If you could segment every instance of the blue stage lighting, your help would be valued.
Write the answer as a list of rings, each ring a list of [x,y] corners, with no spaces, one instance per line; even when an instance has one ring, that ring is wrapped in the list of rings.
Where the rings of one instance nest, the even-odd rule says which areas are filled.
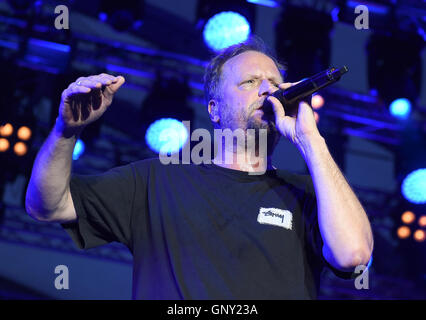
[[[230,11],[222,12],[215,15],[208,20],[204,28],[203,34],[205,43],[215,52],[230,46],[247,40],[251,32],[250,25],[246,18],[238,13]]]
[[[108,17],[107,13],[103,12],[100,12],[98,15],[99,20],[103,22],[107,22],[108,18]]]
[[[401,188],[402,193],[405,198],[410,202],[418,204],[422,204],[426,203],[426,168],[421,168],[423,169],[418,169],[412,172],[406,176],[402,183]]]
[[[332,13],[330,13],[334,22],[338,22],[339,20],[339,14],[340,10],[339,7],[335,7],[331,12]]]
[[[277,1],[273,0],[247,0],[247,2],[259,5],[262,5],[267,7],[276,8],[280,6],[280,5]]]
[[[390,113],[395,117],[406,119],[409,115],[411,111],[411,104],[409,100],[404,98],[400,98],[395,100],[390,104]]]
[[[76,160],[84,153],[85,147],[84,142],[82,140],[78,139],[74,148],[72,158],[74,159],[72,160]]]
[[[181,149],[188,139],[189,134],[186,127],[179,121],[175,119],[171,118],[162,118],[152,123],[148,128],[146,132],[145,139],[147,144],[153,152],[162,153],[176,153]]]

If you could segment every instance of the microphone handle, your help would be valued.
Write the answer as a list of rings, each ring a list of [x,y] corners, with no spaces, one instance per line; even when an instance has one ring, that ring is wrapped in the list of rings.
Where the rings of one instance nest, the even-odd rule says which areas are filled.
[[[341,76],[347,72],[348,72],[348,68],[344,66],[338,69],[334,68],[330,68],[315,75],[309,78],[304,79],[300,82],[284,90],[280,89],[273,93],[272,96],[276,97],[282,104],[284,108],[286,115],[293,116],[297,114],[298,106],[299,102],[310,96],[314,93],[325,87],[330,85],[340,80]],[[310,97],[308,102],[310,103]]]

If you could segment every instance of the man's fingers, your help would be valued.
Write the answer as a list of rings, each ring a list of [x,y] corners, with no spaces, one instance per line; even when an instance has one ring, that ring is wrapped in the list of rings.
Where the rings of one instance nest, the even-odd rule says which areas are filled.
[[[283,107],[280,101],[276,98],[272,96],[270,96],[269,95],[268,100],[271,104],[276,118],[276,123],[279,119],[284,118],[285,114],[284,108]]]
[[[125,78],[122,76],[117,76],[116,78],[116,82],[111,83],[113,84],[108,85],[105,91],[109,94],[111,95],[115,94],[118,90],[124,83],[125,82]]]
[[[62,95],[62,99],[65,99],[70,97],[76,94],[81,94],[88,93],[92,90],[90,88],[83,86],[79,86],[73,85],[63,91]]]
[[[284,90],[289,88],[290,87],[299,83],[302,81],[303,81],[303,79],[297,82],[291,83],[292,82],[284,83],[279,84],[279,88],[281,89],[285,89]]]
[[[89,83],[99,83],[102,85],[108,85],[117,81],[116,77],[108,74],[103,73],[98,75],[93,75],[86,77],[80,77],[74,82],[77,84],[83,85],[87,85]]]
[[[117,81],[118,80],[116,76],[111,75],[109,74],[103,73],[99,75],[102,78],[108,80],[110,80],[112,83]]]
[[[124,77],[120,76],[116,77],[108,74],[102,73],[102,74],[85,77],[80,77],[74,82],[69,85],[68,88],[63,91],[62,96],[63,99],[68,98],[77,94],[86,94],[90,92],[102,89],[108,95],[113,95],[121,86],[125,81]]]
[[[279,83],[279,88],[281,89],[285,89],[283,90],[287,89],[293,85],[295,84],[292,83],[281,83],[280,85]]]
[[[103,86],[108,85],[114,82],[115,78],[116,77],[106,74],[103,73],[103,74],[98,75],[89,77],[91,79],[89,80],[100,82]]]
[[[94,79],[88,79],[84,80],[81,80],[75,83],[75,87],[77,87],[81,86],[93,89],[99,89],[101,88],[103,84],[101,81]]]

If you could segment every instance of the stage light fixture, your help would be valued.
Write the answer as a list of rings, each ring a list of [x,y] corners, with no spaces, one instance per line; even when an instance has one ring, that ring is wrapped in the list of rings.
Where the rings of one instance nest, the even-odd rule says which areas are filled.
[[[4,125],[0,127],[0,161],[3,165],[3,170],[0,170],[0,180],[7,181],[13,181],[19,173],[26,176],[30,174],[31,166],[34,160],[35,154],[31,149],[32,141],[32,136],[30,133],[33,122],[31,116],[23,115],[11,114],[6,120]],[[27,140],[21,139],[22,138],[27,138]],[[20,129],[24,127],[27,129]]]
[[[150,149],[157,153],[172,154],[180,151],[183,146],[187,143],[189,135],[188,129],[184,126],[182,122],[172,118],[163,118],[153,122],[148,128],[145,137],[146,142]]]
[[[413,233],[413,237],[415,241],[420,242],[421,242],[425,241],[426,237],[426,234],[424,230],[419,229],[417,230]]]
[[[418,221],[418,225],[421,227],[426,227],[426,215],[421,215],[423,216],[419,217]]]
[[[210,49],[217,52],[227,47],[247,40],[251,32],[250,25],[245,17],[236,12],[227,11],[216,14],[208,20],[204,28],[203,33],[204,41]]]
[[[197,28],[203,31],[204,42],[212,51],[216,52],[227,47],[247,40],[254,28],[255,18],[255,5],[243,0],[218,1],[206,0],[199,0],[197,8]]]
[[[411,103],[408,99],[404,98],[399,98],[393,101],[392,101],[389,107],[390,113],[395,117],[402,119],[407,119],[409,116],[411,112]]]
[[[412,172],[406,176],[402,183],[401,187],[401,191],[405,199],[410,202],[418,204],[422,204],[426,203],[426,168],[418,169]]]
[[[30,139],[32,134],[31,129],[26,126],[22,126],[18,129],[17,134],[18,138],[22,140],[26,141]]]
[[[319,94],[314,94],[312,97],[311,102],[312,108],[316,110],[322,108],[324,104],[324,98]]]
[[[409,227],[405,226],[400,226],[397,230],[397,235],[400,239],[404,239],[408,238],[411,234],[411,231]]]
[[[13,148],[14,151],[17,156],[22,156],[26,154],[28,150],[28,149],[27,145],[23,142],[20,141],[16,143],[15,144]]]
[[[8,150],[10,145],[9,141],[8,140],[4,138],[0,138],[0,152],[4,152]]]
[[[405,211],[401,216],[401,218],[402,222],[406,224],[410,224],[414,222],[416,217],[414,213],[410,211]]]
[[[4,137],[8,137],[8,136],[12,135],[13,131],[13,126],[9,123],[3,124],[5,125],[0,126],[0,135]]]
[[[188,105],[188,98],[191,94],[191,90],[188,85],[187,80],[174,77],[166,78],[159,73],[150,92],[143,102],[140,113],[141,130],[143,135],[145,144],[154,152],[158,153],[162,147],[172,153],[179,151],[186,141],[190,134],[186,129],[181,122],[186,121],[192,122],[194,118],[194,111]]]

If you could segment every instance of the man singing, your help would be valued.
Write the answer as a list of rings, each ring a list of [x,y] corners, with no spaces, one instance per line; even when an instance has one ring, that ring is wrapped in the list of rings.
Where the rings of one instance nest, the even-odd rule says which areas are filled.
[[[288,88],[292,83],[283,83],[282,67],[258,40],[250,40],[226,49],[210,61],[205,73],[205,91],[208,112],[214,128],[260,132],[266,130],[268,142],[267,154],[253,165],[250,148],[237,148],[237,142],[225,146],[214,156],[213,163],[164,165],[159,159],[147,159],[114,168],[100,175],[77,175],[71,173],[72,153],[78,136],[85,127],[100,117],[112,103],[113,97],[125,81],[123,77],[104,74],[79,78],[63,91],[56,124],[36,158],[26,196],[26,210],[34,218],[40,221],[60,223],[79,247],[85,249],[116,241],[125,244],[133,254],[133,299],[316,299],[320,274],[325,266],[339,276],[349,278],[357,265],[367,265],[373,251],[373,238],[367,215],[328,151],[326,143],[317,128],[312,109],[307,103],[301,102],[296,116],[287,116],[280,102],[269,94],[279,89]],[[299,149],[309,169],[309,175],[300,175],[275,168],[271,162],[271,155],[281,135],[287,138]],[[223,161],[229,155],[232,161]]]

